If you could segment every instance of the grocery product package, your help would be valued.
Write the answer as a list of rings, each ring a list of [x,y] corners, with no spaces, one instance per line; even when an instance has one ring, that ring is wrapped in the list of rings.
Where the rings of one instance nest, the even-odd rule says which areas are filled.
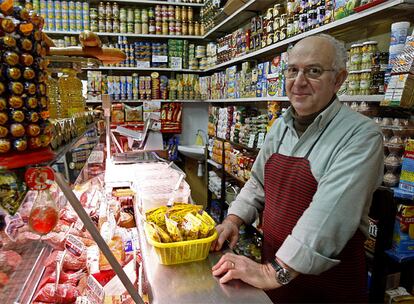
[[[392,248],[395,253],[400,254],[410,254],[414,255],[414,206],[399,205],[397,215],[395,220],[393,238],[393,244]]]

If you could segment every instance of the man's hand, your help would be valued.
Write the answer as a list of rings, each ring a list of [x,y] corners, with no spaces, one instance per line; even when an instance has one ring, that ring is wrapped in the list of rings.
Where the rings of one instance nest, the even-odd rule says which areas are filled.
[[[226,283],[233,279],[239,279],[257,288],[264,289],[274,289],[281,286],[276,279],[276,272],[270,264],[259,264],[246,257],[229,253],[225,253],[221,258],[217,264],[212,267],[212,274],[215,276],[219,276],[224,275],[219,279],[220,283]]]
[[[239,234],[239,228],[242,223],[243,225],[243,220],[238,217],[234,215],[229,215],[222,223],[216,227],[218,234],[218,239],[214,241],[211,247],[211,251],[218,251],[222,248],[223,244],[226,240],[229,240],[231,249],[234,248],[238,240]]]

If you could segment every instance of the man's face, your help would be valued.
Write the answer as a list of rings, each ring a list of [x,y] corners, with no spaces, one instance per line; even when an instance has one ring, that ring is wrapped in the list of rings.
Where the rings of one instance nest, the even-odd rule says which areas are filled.
[[[325,38],[317,37],[309,37],[297,43],[289,53],[288,60],[288,66],[290,70],[298,71],[296,78],[290,78],[286,77],[286,86],[287,94],[292,105],[296,112],[301,116],[308,115],[318,112],[328,104],[332,97],[339,89],[347,75],[346,71],[333,71],[335,51],[331,44]]]

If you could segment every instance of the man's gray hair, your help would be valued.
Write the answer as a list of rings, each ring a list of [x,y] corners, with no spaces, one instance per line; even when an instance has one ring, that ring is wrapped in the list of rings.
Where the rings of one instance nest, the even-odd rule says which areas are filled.
[[[327,34],[318,34],[317,37],[320,37],[325,39],[329,41],[334,48],[335,52],[335,59],[333,64],[333,68],[337,71],[344,70],[346,69],[347,56],[347,52],[345,46],[345,44],[341,41]]]
[[[326,34],[318,34],[313,36],[309,36],[306,38],[315,37],[319,37],[327,40],[333,47],[335,51],[335,56],[333,65],[333,69],[334,69],[338,72],[346,69],[347,56],[347,52],[345,46],[345,45],[342,41],[338,40],[330,35]],[[288,54],[292,48],[291,46],[288,50]]]

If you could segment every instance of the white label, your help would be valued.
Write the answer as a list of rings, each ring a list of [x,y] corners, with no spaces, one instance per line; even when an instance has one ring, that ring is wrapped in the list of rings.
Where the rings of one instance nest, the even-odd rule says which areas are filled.
[[[260,149],[263,145],[265,137],[265,133],[261,132],[263,133],[259,133],[258,135],[258,139],[257,148],[259,148]]]
[[[66,239],[65,246],[66,250],[72,254],[73,255],[79,257],[81,256],[85,248],[85,247],[82,241],[73,235],[69,234]]]
[[[218,48],[217,53],[220,53],[229,49],[229,45],[225,44],[227,45],[221,46],[223,47]]]
[[[88,159],[88,163],[91,164],[99,163],[99,164],[103,163],[104,159],[104,152],[102,151],[92,151]]]
[[[137,61],[136,64],[137,67],[144,68],[149,68],[150,66],[150,62],[148,61]]]
[[[254,147],[255,135],[256,134],[251,134],[249,138],[248,146],[249,148],[253,148]]]
[[[175,69],[182,69],[182,58],[180,57],[171,57],[170,68]]]
[[[103,287],[100,284],[92,275],[90,275],[87,280],[87,290],[90,292],[87,292],[87,297],[90,302],[94,304],[99,304],[103,303],[104,296],[105,296]]]
[[[153,55],[152,58],[152,62],[157,63],[164,63],[168,62],[168,56],[163,56]]]

